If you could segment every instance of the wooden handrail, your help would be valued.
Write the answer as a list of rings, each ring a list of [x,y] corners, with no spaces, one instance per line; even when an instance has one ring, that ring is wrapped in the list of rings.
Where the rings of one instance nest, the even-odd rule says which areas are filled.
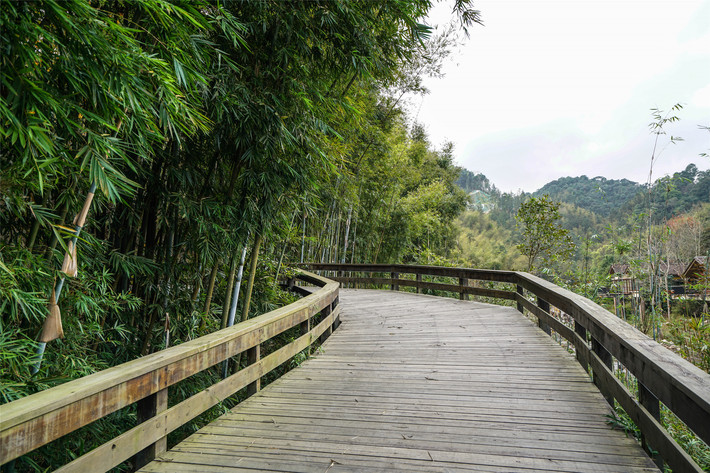
[[[461,298],[469,294],[516,301],[519,312],[527,311],[538,318],[539,327],[549,334],[553,330],[573,344],[578,360],[586,371],[591,370],[594,382],[610,404],[618,402],[640,429],[648,452],[658,452],[654,458],[659,466],[666,462],[674,471],[703,471],[670,436],[660,423],[660,403],[662,403],[690,428],[704,442],[710,444],[710,375],[659,344],[644,334],[590,300],[535,276],[522,272],[408,265],[348,264],[308,264],[303,267],[332,274],[331,278],[346,285],[350,284],[396,288],[403,287],[458,293]],[[636,377],[639,393],[635,396],[614,374],[614,359]],[[510,284],[510,290],[470,287],[468,280],[492,281]],[[573,318],[575,327],[569,327],[551,315],[551,305]],[[424,281],[422,276],[458,278],[458,284]],[[406,274],[414,274],[416,279],[401,278]],[[372,273],[381,273],[373,278]]]
[[[57,471],[106,471],[136,455],[139,466],[165,450],[166,435],[246,386],[250,393],[258,391],[260,378],[336,328],[339,322],[338,283],[304,271],[295,277],[321,287],[309,295],[289,305],[208,335],[61,385],[0,406],[0,466],[124,407],[137,402],[141,424],[66,465]],[[167,406],[168,387],[242,352],[247,352],[249,366],[172,407]],[[300,337],[263,358],[259,356],[259,344],[298,325],[302,328]],[[320,312],[324,317],[317,325],[311,327],[311,318]]]

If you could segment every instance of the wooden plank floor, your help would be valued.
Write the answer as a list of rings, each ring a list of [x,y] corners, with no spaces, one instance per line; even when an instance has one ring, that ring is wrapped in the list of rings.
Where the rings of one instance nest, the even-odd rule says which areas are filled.
[[[608,406],[575,359],[513,308],[389,291],[341,290],[342,324],[324,345],[320,353],[140,470],[146,472],[380,472],[539,471],[572,472],[625,472],[658,471],[636,442],[606,425]]]

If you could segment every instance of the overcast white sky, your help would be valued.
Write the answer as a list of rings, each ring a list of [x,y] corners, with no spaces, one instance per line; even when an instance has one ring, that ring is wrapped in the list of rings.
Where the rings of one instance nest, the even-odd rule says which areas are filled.
[[[710,132],[698,129],[699,125],[710,126],[710,0],[537,0],[475,0],[475,8],[481,10],[485,26],[472,26],[469,38],[444,67],[445,78],[426,80],[430,94],[412,104],[418,121],[425,125],[435,146],[452,140],[458,164],[470,170],[483,173],[502,191],[533,191],[558,177],[587,175],[647,182],[654,137],[648,130],[652,108],[668,109],[678,102],[685,106],[678,114],[680,122],[668,126],[668,135],[681,136],[685,141],[665,148],[654,168],[654,178],[683,169],[691,161],[701,169],[710,169],[710,158],[698,156],[704,152],[710,154]],[[443,23],[450,17],[448,2],[437,5],[430,18],[435,23]]]

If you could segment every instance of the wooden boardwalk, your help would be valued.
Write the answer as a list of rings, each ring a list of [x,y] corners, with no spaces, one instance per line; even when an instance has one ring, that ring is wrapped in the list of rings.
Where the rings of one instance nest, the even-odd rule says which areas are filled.
[[[391,291],[341,290],[342,324],[325,343],[320,353],[140,470],[144,472],[373,472],[544,471],[567,472],[623,472],[658,471],[636,442],[607,424],[608,405],[573,357],[513,308]]]

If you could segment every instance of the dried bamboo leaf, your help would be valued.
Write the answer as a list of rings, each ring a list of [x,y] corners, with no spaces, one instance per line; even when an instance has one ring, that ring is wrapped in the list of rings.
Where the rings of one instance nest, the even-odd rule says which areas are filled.
[[[45,343],[52,341],[58,338],[63,338],[64,334],[62,324],[60,310],[56,302],[55,291],[53,290],[49,303],[49,313],[43,325],[42,331],[39,338],[39,341]]]
[[[77,216],[75,224],[80,227],[84,227],[85,223],[92,201],[94,197],[94,192],[89,192],[86,198],[82,209],[79,215]]]
[[[67,246],[67,254],[66,252],[61,270],[67,277],[76,277],[78,272],[76,245],[73,241],[70,241]]]

